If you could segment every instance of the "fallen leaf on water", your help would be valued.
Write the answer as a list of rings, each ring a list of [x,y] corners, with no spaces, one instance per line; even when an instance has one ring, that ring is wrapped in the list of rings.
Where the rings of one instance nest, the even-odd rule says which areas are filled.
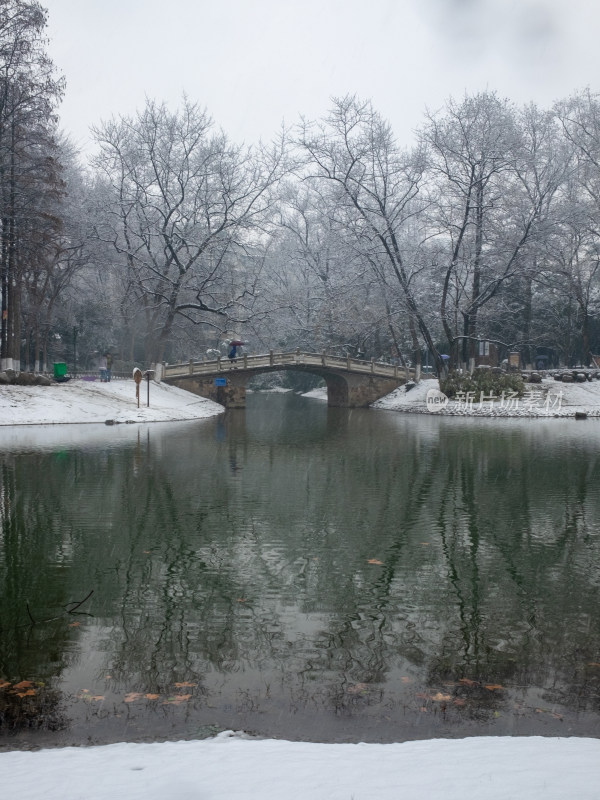
[[[100,695],[96,695],[94,696],[90,696],[89,699],[91,701],[102,701],[106,698],[104,696]]]
[[[186,681],[182,682],[177,682],[174,684],[176,688],[192,687],[196,687],[198,683],[188,682],[184,682]]]
[[[11,683],[3,680],[0,680],[0,689],[3,689],[11,686]]]
[[[168,698],[167,700],[163,702],[163,705],[173,704],[174,705],[178,705],[189,700],[193,696],[190,694],[186,694],[184,695],[177,695],[173,697]]]
[[[377,559],[368,559],[367,563],[377,565],[383,565],[383,562]]]
[[[600,667],[600,663],[594,662],[592,662],[588,664],[588,666],[593,667]]]
[[[503,689],[505,688],[501,685],[495,684],[487,684],[486,683],[485,688],[490,691],[494,691],[499,689]]]
[[[144,696],[148,699],[151,700],[155,700],[159,699],[160,695],[158,694],[150,693],[148,693]]]
[[[243,603],[246,602],[246,598],[237,598],[237,602],[239,603]]]
[[[402,676],[401,678],[401,682],[407,684],[411,683],[413,682],[411,678],[406,676]]]
[[[431,699],[438,702],[451,700],[452,698],[450,694],[445,694],[441,692],[439,692],[434,695],[432,695]]]
[[[463,698],[455,698],[453,701],[454,705],[458,706],[462,706],[466,705],[466,700]]]
[[[460,683],[464,685],[470,686],[474,686],[477,685],[477,682],[473,680],[466,678],[461,678],[459,682]]]
[[[19,697],[23,698],[23,697],[36,695],[36,693],[37,693],[35,689],[29,689],[23,692],[16,692],[15,694]]]
[[[351,694],[357,694],[365,691],[369,686],[365,683],[358,683],[354,685],[347,688],[347,692]]]
[[[548,709],[539,708],[535,708],[535,712],[540,714],[545,713],[549,713],[553,718],[561,720],[563,719],[563,716],[559,714],[553,712]]]
[[[138,692],[129,692],[124,698],[124,702],[129,703],[133,702],[142,697],[142,693]]]
[[[12,686],[14,689],[18,689],[29,688],[33,686],[32,682],[28,680],[24,680]]]
[[[69,624],[69,627],[77,627],[81,625],[81,623],[79,622],[74,622]]]

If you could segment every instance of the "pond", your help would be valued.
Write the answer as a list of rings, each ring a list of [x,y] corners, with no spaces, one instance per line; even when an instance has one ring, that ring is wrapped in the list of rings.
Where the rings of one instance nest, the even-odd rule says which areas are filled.
[[[324,403],[287,394],[249,394],[247,409],[194,423],[138,426],[62,426],[0,430],[0,747],[200,737],[229,727],[267,736],[320,741],[384,741],[487,734],[597,735],[600,712],[600,427],[590,421],[457,419],[370,410],[328,409]]]

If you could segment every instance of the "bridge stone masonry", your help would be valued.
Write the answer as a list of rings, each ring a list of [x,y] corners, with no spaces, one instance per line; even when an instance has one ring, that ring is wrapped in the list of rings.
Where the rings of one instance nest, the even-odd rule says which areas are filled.
[[[162,381],[215,401],[229,408],[244,408],[246,403],[246,389],[248,381],[255,375],[284,370],[302,371],[318,375],[326,381],[328,406],[349,408],[366,407],[408,381],[405,369],[397,366],[376,362],[318,354],[303,353],[299,351],[276,353],[272,351],[265,355],[243,355],[233,361],[222,359],[211,361],[191,361],[179,364],[162,364]]]

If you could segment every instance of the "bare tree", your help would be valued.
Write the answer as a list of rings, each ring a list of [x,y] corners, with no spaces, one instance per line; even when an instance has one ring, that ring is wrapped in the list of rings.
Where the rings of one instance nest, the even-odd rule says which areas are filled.
[[[304,122],[299,128],[298,143],[306,157],[306,179],[318,182],[343,224],[347,236],[351,237],[366,261],[379,266],[399,288],[409,317],[441,371],[442,363],[426,318],[423,302],[418,300],[417,279],[423,265],[415,258],[414,229],[428,202],[420,193],[421,181],[426,164],[423,151],[405,152],[398,147],[389,125],[373,109],[369,102],[363,102],[353,95],[335,100],[332,110],[325,120],[319,123]]]
[[[356,335],[360,326],[360,315],[349,309],[364,295],[367,276],[364,260],[351,245],[342,223],[336,218],[335,211],[327,199],[322,197],[314,185],[294,179],[286,182],[281,193],[266,270],[261,283],[265,300],[270,307],[268,324],[274,336],[284,343],[319,351],[325,348],[332,348],[342,352],[355,352],[359,347]]]
[[[455,360],[459,357],[458,343],[462,342],[462,361],[474,358],[476,339],[480,335],[479,316],[482,309],[499,294],[506,283],[527,270],[532,261],[532,249],[547,217],[550,204],[562,181],[565,170],[564,162],[556,159],[556,130],[549,115],[530,108],[522,112],[493,93],[485,93],[466,98],[460,103],[450,100],[440,114],[427,114],[427,122],[421,132],[421,138],[429,153],[430,190],[436,199],[431,215],[431,227],[442,275],[440,310],[441,320]]]
[[[117,267],[121,270],[124,303],[142,312],[146,334],[146,355],[149,360],[162,360],[178,319],[226,328],[231,318],[242,320],[250,318],[257,277],[257,252],[261,249],[272,208],[275,187],[285,169],[284,137],[270,147],[247,149],[232,144],[222,132],[216,131],[208,114],[184,98],[181,110],[171,113],[164,104],[148,101],[143,111],[133,118],[124,118],[104,124],[94,131],[100,151],[94,163],[104,187],[105,204],[98,227],[99,238],[111,242],[118,256]]]

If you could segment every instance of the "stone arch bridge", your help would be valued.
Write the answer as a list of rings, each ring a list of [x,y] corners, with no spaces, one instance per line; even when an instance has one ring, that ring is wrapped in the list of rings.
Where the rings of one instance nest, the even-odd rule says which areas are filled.
[[[332,407],[366,407],[408,381],[406,370],[397,366],[370,361],[299,352],[271,352],[265,355],[242,355],[234,361],[221,360],[162,365],[162,380],[166,382],[222,404],[227,408],[245,408],[247,382],[255,375],[284,370],[302,371],[318,375],[326,381],[328,405]]]

